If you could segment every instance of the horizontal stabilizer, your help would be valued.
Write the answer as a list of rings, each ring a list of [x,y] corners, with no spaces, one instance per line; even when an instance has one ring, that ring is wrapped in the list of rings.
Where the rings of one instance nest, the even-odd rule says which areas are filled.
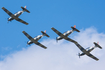
[[[25,7],[21,7],[23,10],[29,13],[31,12],[27,10],[26,7],[25,5]]]
[[[103,48],[98,44],[99,43],[94,42],[95,46],[100,48],[101,49]]]
[[[71,28],[75,31],[80,32],[78,29],[77,30],[75,24],[73,28],[71,25]]]
[[[46,33],[46,32],[41,31],[42,34],[48,37],[51,37],[47,34]]]

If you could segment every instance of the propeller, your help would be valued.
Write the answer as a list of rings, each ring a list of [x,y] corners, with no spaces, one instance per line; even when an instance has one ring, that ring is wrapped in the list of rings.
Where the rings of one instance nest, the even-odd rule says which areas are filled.
[[[8,19],[10,18],[7,18],[7,23],[9,23]]]
[[[26,46],[27,48],[29,44],[28,45],[28,41],[26,42],[25,40],[25,43],[27,43]]]
[[[79,59],[80,57],[80,53],[78,53]]]
[[[57,36],[56,38],[56,42],[58,43]]]

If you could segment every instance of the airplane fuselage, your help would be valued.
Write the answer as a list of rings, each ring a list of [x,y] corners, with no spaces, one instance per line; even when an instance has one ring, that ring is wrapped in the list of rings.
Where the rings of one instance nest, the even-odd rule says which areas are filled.
[[[86,51],[90,53],[90,52],[96,48],[96,46],[92,47],[90,47],[86,48]],[[79,56],[82,56],[86,54],[82,52],[83,53],[79,53]]]
[[[74,30],[70,30],[63,33],[64,36],[68,36],[72,33],[73,33]],[[58,38],[57,36],[57,40],[59,40],[63,39],[60,35]]]
[[[39,35],[33,38],[35,39],[33,40],[37,41],[43,37],[45,35]],[[33,43],[32,41],[28,41],[27,44],[29,45]]]
[[[19,11],[13,15],[16,17],[18,17],[25,11],[21,10],[23,11]],[[10,17],[9,19],[8,17],[8,21],[11,21],[15,18]]]

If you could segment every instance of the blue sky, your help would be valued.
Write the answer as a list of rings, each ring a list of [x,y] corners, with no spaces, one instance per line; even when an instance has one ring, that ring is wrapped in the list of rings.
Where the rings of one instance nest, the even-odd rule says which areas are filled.
[[[20,17],[20,18],[29,23],[29,25],[25,25],[21,23],[14,20],[11,22],[7,23],[7,19],[9,16],[1,9],[0,10],[1,15],[0,20],[0,56],[5,56],[9,54],[14,53],[14,52],[22,50],[22,48],[27,48],[26,45],[26,43],[28,40],[22,33],[23,30],[30,34],[33,38],[34,37],[41,34],[40,30],[41,31],[42,31],[46,30],[48,35],[50,35],[50,39],[55,39],[56,35],[57,36],[51,29],[51,27],[54,27],[60,31],[60,32],[64,32],[71,29],[70,27],[76,25],[77,28],[80,29],[85,29],[91,27],[95,27],[99,33],[105,33],[104,29],[105,23],[105,1],[103,0],[67,0],[15,0],[1,0],[0,2],[0,6],[1,8],[3,7],[7,8],[8,10],[14,14],[15,13],[18,11],[23,10],[19,7],[23,6],[27,6],[27,8],[31,13],[24,12]],[[39,42],[44,41],[42,40],[48,39],[47,37],[43,37]],[[3,59],[2,57],[1,60]]]
[[[4,7],[14,14],[15,13],[22,10],[20,7],[23,6],[27,6],[27,8],[31,13],[24,12],[19,18],[20,18],[29,23],[29,25],[25,25],[15,20],[11,22],[7,23],[7,18],[9,18],[9,17],[1,8],[0,11],[0,16],[1,14],[0,21],[0,70],[49,70],[71,70],[77,70],[78,68],[82,70],[85,68],[88,70],[90,69],[97,70],[101,69],[105,69],[103,65],[105,65],[104,57],[105,55],[104,49],[100,50],[101,49],[96,49],[91,53],[100,59],[98,62],[97,62],[90,58],[86,56],[83,57],[82,56],[80,60],[76,54],[81,51],[73,44],[64,40],[63,40],[58,43],[56,43],[55,39],[58,35],[54,33],[51,29],[51,27],[54,27],[63,33],[64,32],[72,29],[69,27],[76,25],[77,29],[78,29],[82,32],[79,33],[75,32],[68,37],[71,37],[80,43],[84,48],[92,46],[94,46],[93,44],[94,40],[95,42],[99,41],[100,45],[104,48],[105,36],[105,0],[0,0],[0,8]],[[26,46],[26,42],[29,41],[27,37],[24,36],[22,32],[23,30],[25,31],[33,37],[34,37],[41,34],[41,30],[42,31],[46,30],[48,35],[50,36],[50,38],[44,37],[40,40],[38,41],[40,42],[48,47],[48,49],[46,50],[36,45]]]

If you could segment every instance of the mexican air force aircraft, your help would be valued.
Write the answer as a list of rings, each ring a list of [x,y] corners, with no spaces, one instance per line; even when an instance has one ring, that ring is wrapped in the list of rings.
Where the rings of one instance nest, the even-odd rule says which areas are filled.
[[[18,13],[13,14],[5,8],[3,6],[2,8],[10,17],[9,19],[8,17],[8,22],[13,20],[14,19],[24,24],[28,25],[28,23],[19,18],[18,17],[24,12],[28,12],[29,13],[31,12],[27,10],[26,7],[27,6],[23,7],[20,7],[24,10],[20,11],[16,12]]]
[[[37,41],[40,39],[44,36],[45,36],[49,37],[50,36],[46,34],[46,29],[43,33],[43,31],[41,31],[42,35],[39,35],[33,38],[27,33],[24,31],[23,32],[23,33],[30,41],[27,42],[27,45],[29,45],[33,43],[34,43],[39,46],[45,49],[47,49],[47,47],[46,47]]]
[[[98,47],[98,48],[102,49],[102,48],[98,43],[94,42],[95,47],[94,45],[94,47],[89,47],[85,49],[89,54],[92,50],[93,50]],[[83,52],[82,53],[78,53],[79,59],[80,57],[81,56],[85,55],[85,53]],[[94,58],[95,60],[99,60],[100,59]],[[84,51],[82,49],[80,50]],[[79,46],[79,45],[78,44],[78,46]],[[90,54],[90,56],[91,56],[91,55]]]
[[[85,55],[85,54],[90,57],[96,60],[97,62],[99,59],[92,55],[90,52],[97,47],[101,49],[103,48],[99,45],[99,44],[94,42],[95,46],[94,47],[90,47],[86,49],[84,49],[81,45],[76,42],[74,42],[75,44],[83,53],[78,53],[78,55],[79,57]]]
[[[92,55],[90,52],[96,47],[99,47],[101,49],[103,48],[99,45],[97,45],[99,44],[94,42],[95,46],[95,47],[91,47],[87,49],[84,49],[79,43],[72,39],[67,37],[67,36],[63,34],[57,30],[53,27],[51,29],[62,38],[69,41],[74,43],[83,53],[79,54],[81,53],[77,54],[79,55],[79,57],[86,54],[88,56],[98,61],[99,59]]]
[[[80,32],[77,28],[76,30],[76,25],[73,26],[75,27],[71,27],[72,29],[73,30],[69,30],[63,33],[63,34],[66,38],[68,36],[75,31]],[[63,39],[63,37],[59,36],[57,38],[56,36],[56,41]],[[54,28],[51,28],[54,32],[57,30]],[[59,35],[58,32],[57,34]],[[54,31],[54,30],[55,30],[55,31]]]

